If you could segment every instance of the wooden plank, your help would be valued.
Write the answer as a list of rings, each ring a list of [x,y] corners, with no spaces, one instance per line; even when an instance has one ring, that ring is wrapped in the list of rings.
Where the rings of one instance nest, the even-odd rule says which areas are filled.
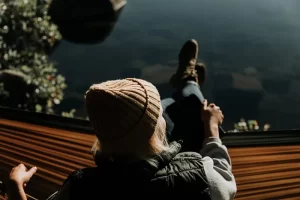
[[[294,198],[299,199],[300,191],[300,145],[293,145],[289,146],[279,146],[257,147],[251,147],[229,148],[229,152],[231,156],[233,168],[233,174],[235,175],[238,188],[238,192],[235,199],[239,200],[264,199],[285,199],[285,196],[292,199]]]
[[[44,199],[52,193],[60,188],[63,182],[70,173],[77,169],[88,167],[95,166],[90,149],[95,139],[94,135],[68,131],[25,123],[1,119],[0,120],[0,163],[1,167],[0,172],[0,180],[7,180],[10,169],[20,163],[24,163],[27,167],[38,166],[38,171],[26,188],[26,192],[32,196],[39,199]]]
[[[30,167],[34,165],[38,167],[38,171],[26,188],[27,193],[39,199],[44,199],[52,193],[59,189],[68,174],[77,169],[94,166],[94,162],[90,150],[94,140],[95,136],[89,133],[88,134],[48,127],[29,123],[0,119],[0,163],[1,167],[0,172],[0,180],[6,180],[10,169],[17,164],[23,163]],[[300,145],[280,145],[264,146],[260,145],[259,147],[252,146],[238,147],[228,147],[232,162],[233,170],[237,182],[238,192],[235,199],[239,200],[268,199],[282,199],[287,200],[300,199]]]

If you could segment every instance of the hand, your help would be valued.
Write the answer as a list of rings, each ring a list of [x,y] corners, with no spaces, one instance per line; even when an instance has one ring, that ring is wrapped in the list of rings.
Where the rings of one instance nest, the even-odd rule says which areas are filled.
[[[219,137],[218,127],[222,124],[224,117],[220,108],[214,104],[211,104],[207,105],[207,100],[204,100],[201,114],[202,120],[204,123],[206,135],[206,137]]]
[[[25,187],[27,182],[30,180],[34,173],[36,173],[37,169],[36,167],[33,167],[29,170],[28,171],[24,164],[19,164],[19,165],[13,168],[10,173],[10,180],[19,186]]]

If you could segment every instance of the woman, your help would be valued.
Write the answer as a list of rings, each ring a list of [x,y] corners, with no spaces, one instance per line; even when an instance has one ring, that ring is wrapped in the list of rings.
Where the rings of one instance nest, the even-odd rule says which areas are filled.
[[[91,86],[86,95],[86,108],[88,116],[96,133],[97,140],[93,147],[95,160],[97,167],[78,170],[70,175],[57,195],[55,199],[100,199],[104,196],[115,197],[146,197],[141,195],[147,193],[147,197],[158,193],[174,196],[179,193],[194,194],[200,199],[226,200],[234,198],[236,191],[236,185],[234,177],[231,171],[231,161],[227,150],[219,138],[219,131],[218,126],[223,122],[223,115],[219,107],[213,104],[208,104],[206,99],[203,103],[202,112],[202,118],[205,128],[205,140],[201,152],[184,152],[180,153],[181,145],[180,141],[175,141],[170,144],[166,141],[165,121],[162,115],[163,111],[159,94],[155,86],[143,79],[128,79],[109,81]],[[10,177],[18,196],[10,199],[26,199],[23,186],[35,172],[35,167],[27,171],[23,165],[13,169]]]

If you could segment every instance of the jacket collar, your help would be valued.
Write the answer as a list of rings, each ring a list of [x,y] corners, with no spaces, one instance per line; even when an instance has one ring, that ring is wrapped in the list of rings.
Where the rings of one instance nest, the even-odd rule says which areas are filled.
[[[181,141],[177,142],[174,142],[170,143],[168,150],[164,151],[157,155],[153,156],[150,157],[144,160],[135,161],[131,161],[123,158],[113,158],[103,154],[101,152],[97,152],[95,156],[95,162],[98,167],[117,165],[118,166],[120,165],[124,167],[127,166],[132,166],[130,167],[138,166],[140,166],[136,168],[140,168],[142,164],[144,166],[141,168],[155,170],[159,169],[165,166],[178,154],[181,149]]]

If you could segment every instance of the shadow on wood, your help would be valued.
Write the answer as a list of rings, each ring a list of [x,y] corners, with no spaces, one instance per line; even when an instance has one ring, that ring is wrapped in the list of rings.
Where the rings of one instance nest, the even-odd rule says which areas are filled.
[[[94,166],[94,162],[90,150],[95,137],[86,121],[73,119],[63,119],[57,116],[45,116],[43,114],[31,113],[10,110],[10,113],[19,113],[14,117],[19,120],[5,119],[5,117],[12,118],[12,116],[5,114],[8,110],[0,108],[1,113],[0,116],[0,180],[5,182],[12,167],[20,163],[24,163],[27,167],[38,166],[38,171],[26,188],[26,192],[30,195],[39,199],[44,199],[54,192],[59,189],[66,177],[74,170],[86,167]],[[233,168],[233,172],[236,178],[238,188],[238,192],[235,199],[239,200],[268,199],[299,199],[300,193],[300,131],[277,131],[279,132],[233,133],[227,134],[222,141],[227,145],[231,156]],[[50,119],[45,119],[42,117],[47,117]]]

